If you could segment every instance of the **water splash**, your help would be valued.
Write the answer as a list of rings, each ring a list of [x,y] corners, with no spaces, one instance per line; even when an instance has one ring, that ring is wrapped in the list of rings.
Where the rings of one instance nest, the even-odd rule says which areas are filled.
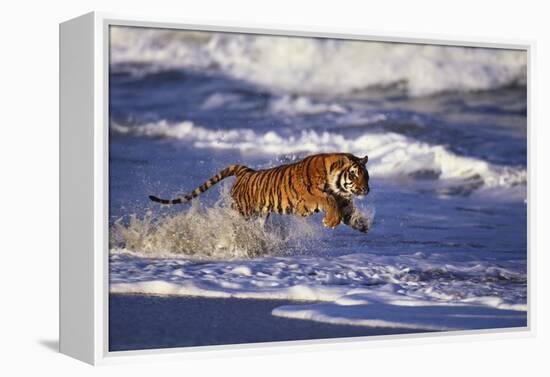
[[[224,186],[219,201],[210,207],[204,206],[197,200],[177,214],[157,215],[148,210],[142,217],[134,213],[125,219],[121,218],[115,221],[110,231],[110,245],[111,253],[128,253],[143,257],[157,258],[192,257],[199,259],[236,259],[251,258],[263,255],[281,255],[298,250],[305,250],[308,243],[313,241],[319,233],[318,225],[305,219],[294,216],[272,216],[267,220],[261,217],[248,219],[243,218],[238,212],[230,208],[230,199],[228,186]]]

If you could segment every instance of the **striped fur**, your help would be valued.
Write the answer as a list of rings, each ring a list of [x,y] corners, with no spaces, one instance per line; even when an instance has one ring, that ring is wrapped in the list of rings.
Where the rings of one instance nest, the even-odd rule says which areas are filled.
[[[359,216],[353,205],[352,195],[367,195],[369,191],[368,181],[369,177],[365,165],[369,157],[359,158],[350,154],[333,153],[331,154],[321,154],[310,156],[298,162],[258,171],[254,170],[242,165],[233,165],[221,171],[189,194],[177,199],[160,199],[154,196],[148,197],[153,201],[165,204],[174,204],[185,203],[201,194],[220,181],[231,176],[236,176],[231,192],[233,207],[246,217],[262,214],[274,213],[307,216],[320,211],[325,212],[324,225],[333,228],[342,222],[364,232],[368,231],[367,222]]]

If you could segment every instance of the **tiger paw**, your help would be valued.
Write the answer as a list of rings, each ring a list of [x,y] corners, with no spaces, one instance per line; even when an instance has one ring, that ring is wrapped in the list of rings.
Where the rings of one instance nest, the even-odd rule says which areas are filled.
[[[370,229],[370,221],[366,220],[368,219],[358,218],[360,219],[357,219],[351,224],[353,228],[359,231],[364,233],[368,233]]]
[[[325,216],[322,221],[323,221],[324,226],[328,228],[335,228],[341,222],[341,218],[337,217],[333,217]]]

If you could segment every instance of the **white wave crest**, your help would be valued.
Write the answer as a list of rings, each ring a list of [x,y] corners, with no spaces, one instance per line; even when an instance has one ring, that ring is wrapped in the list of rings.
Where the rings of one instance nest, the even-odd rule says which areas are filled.
[[[358,156],[369,155],[369,171],[376,176],[395,177],[408,177],[426,173],[441,180],[468,180],[486,188],[508,187],[526,184],[527,174],[525,168],[495,165],[479,159],[457,155],[440,145],[432,145],[395,133],[366,133],[354,138],[347,138],[342,135],[329,132],[303,131],[296,135],[284,136],[274,131],[258,133],[251,129],[213,130],[195,125],[191,122],[171,123],[164,121],[134,126],[128,126],[112,123],[111,128],[114,133],[142,136],[180,139],[190,142],[198,148],[234,149],[249,153],[280,155],[306,154],[338,152],[349,152]]]
[[[347,109],[342,105],[334,103],[329,103],[313,102],[310,98],[303,96],[291,97],[293,96],[282,96],[270,101],[269,110],[273,113],[289,115],[308,115],[324,113],[338,113],[342,114],[347,112]]]
[[[395,43],[389,43],[311,38],[197,32],[144,28],[111,27],[111,63],[115,65],[123,63],[143,63],[142,72],[182,68],[217,70],[229,76],[251,82],[273,91],[299,93],[318,93],[341,94],[373,87],[402,86],[411,96],[422,96],[444,91],[467,91],[493,89],[507,85],[526,83],[526,52],[510,50]]]
[[[315,101],[306,96],[298,96],[284,95],[282,96],[275,96],[269,100],[267,109],[271,114],[286,115],[312,115],[326,113],[333,113],[344,114],[348,112],[347,108],[341,104],[328,102]],[[205,99],[201,105],[202,109],[207,110],[225,108],[236,110],[246,110],[250,108],[250,104],[243,102],[241,97],[237,94],[218,92],[214,92]],[[378,114],[379,119],[382,114]]]

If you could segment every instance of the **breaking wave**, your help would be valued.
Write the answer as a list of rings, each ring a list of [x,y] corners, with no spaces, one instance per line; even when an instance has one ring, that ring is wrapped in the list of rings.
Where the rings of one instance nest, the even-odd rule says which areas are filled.
[[[184,69],[196,69],[212,71],[252,83],[274,92],[291,93],[342,94],[373,88],[396,88],[414,96],[423,96],[446,91],[467,91],[488,90],[510,85],[526,85],[526,51],[496,49],[327,39],[183,31],[163,29],[120,27],[111,27],[111,68],[115,71],[122,71],[135,75],[143,75],[165,70]]]
[[[330,152],[349,152],[359,156],[369,153],[369,170],[375,175],[381,177],[429,177],[433,179],[468,181],[472,186],[490,188],[525,186],[527,178],[527,171],[521,167],[495,165],[476,158],[459,156],[440,145],[432,145],[395,133],[364,133],[354,138],[347,138],[340,134],[310,130],[286,136],[274,131],[258,133],[251,129],[214,130],[198,126],[189,121],[174,123],[161,121],[135,126],[128,126],[112,123],[111,130],[116,134],[179,139],[191,142],[194,147],[201,148],[234,149],[249,153],[280,155],[294,155]]]

